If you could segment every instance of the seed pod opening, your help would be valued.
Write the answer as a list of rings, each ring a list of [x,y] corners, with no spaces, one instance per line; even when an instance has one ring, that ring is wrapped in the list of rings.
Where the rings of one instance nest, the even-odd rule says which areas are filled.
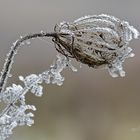
[[[112,16],[101,14],[103,15],[100,15],[86,16],[78,19],[73,22],[69,23],[70,22],[63,22],[56,26],[54,31],[61,34],[55,39],[55,41],[58,46],[57,50],[63,54],[64,54],[68,55],[85,64],[86,64],[91,67],[96,68],[102,67],[107,68],[112,76],[115,77],[119,75],[122,76],[125,74],[122,67],[122,63],[125,59],[126,58],[134,56],[131,52],[132,50],[128,45],[130,41],[134,38],[138,38],[139,34],[137,30],[132,26],[130,26],[128,22],[124,21]]]

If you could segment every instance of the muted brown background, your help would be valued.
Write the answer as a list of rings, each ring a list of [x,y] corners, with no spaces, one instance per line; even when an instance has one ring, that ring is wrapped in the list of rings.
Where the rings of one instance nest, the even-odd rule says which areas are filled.
[[[65,70],[63,73],[66,79],[63,86],[59,87],[54,85],[44,85],[44,94],[42,98],[38,98],[28,94],[28,103],[36,105],[37,109],[35,113],[35,124],[31,128],[27,127],[16,128],[10,140],[87,140],[140,140],[140,69],[140,62],[139,64],[140,56],[140,40],[133,40],[130,44],[134,49],[136,56],[132,59],[127,60],[124,65],[127,75],[123,78],[112,78],[106,70],[95,70],[84,65],[80,70],[79,65],[75,61],[74,63],[79,69],[77,73],[74,73],[69,70]],[[61,0],[0,0],[0,63],[1,69],[4,62],[4,59],[11,45],[20,35],[24,35],[28,33],[39,32],[42,30],[47,31],[52,31],[55,24],[64,20],[71,21],[82,16],[90,14],[102,14],[100,13],[110,14],[122,19],[129,21],[135,27],[140,30],[140,0]],[[27,75],[31,73],[38,73],[46,70],[55,58],[56,52],[53,43],[51,43],[51,39],[47,39],[44,41],[38,40],[32,41],[31,47],[26,47],[22,48],[16,57],[12,72],[13,76],[10,80],[9,84],[13,82],[19,84],[18,75]]]

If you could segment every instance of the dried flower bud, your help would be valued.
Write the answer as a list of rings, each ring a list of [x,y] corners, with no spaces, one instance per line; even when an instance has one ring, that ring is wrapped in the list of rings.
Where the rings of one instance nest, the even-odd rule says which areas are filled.
[[[134,38],[138,38],[139,34],[137,30],[132,26],[130,26],[128,22],[119,20],[118,18],[112,16],[101,14],[103,15],[100,15],[86,16],[78,19],[71,23],[65,22],[60,23],[60,24],[55,27],[55,32],[60,33],[60,34],[55,40],[55,42],[58,46],[57,50],[63,54],[68,55],[89,66],[95,68],[99,68],[100,66],[106,68],[108,68],[110,73],[113,77],[117,77],[118,75],[123,76],[125,75],[125,71],[124,73],[122,66],[122,62],[126,59],[125,58],[131,57],[134,55],[131,53],[132,49],[128,46],[130,40]]]

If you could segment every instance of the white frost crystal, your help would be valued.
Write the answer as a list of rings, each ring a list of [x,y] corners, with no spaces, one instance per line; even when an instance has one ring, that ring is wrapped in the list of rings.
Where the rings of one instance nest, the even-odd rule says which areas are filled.
[[[61,44],[61,48],[60,51],[64,48],[65,49],[65,54],[64,51],[61,53],[66,55],[68,51],[70,53],[69,54],[77,60],[94,68],[103,68],[108,69],[110,74],[114,77],[120,76],[124,77],[125,73],[123,70],[122,64],[126,58],[134,56],[130,47],[128,47],[130,41],[134,38],[138,38],[139,34],[139,33],[133,26],[129,25],[129,23],[125,21],[123,21],[113,16],[105,15],[106,14],[102,14],[100,15],[90,15],[82,17],[78,19],[73,22],[63,22],[56,26],[55,31],[59,33],[65,33],[69,34],[65,36],[64,35],[60,36],[58,40],[55,42],[60,46]]]
[[[41,75],[43,80],[48,84],[50,83],[59,85],[60,86],[63,84],[64,78],[65,77],[61,76],[60,72],[68,66],[71,70],[76,72],[78,70],[73,66],[72,65],[65,56],[59,55],[57,55],[57,59],[58,58],[55,64],[51,65],[51,66],[49,70],[42,73],[42,75]]]

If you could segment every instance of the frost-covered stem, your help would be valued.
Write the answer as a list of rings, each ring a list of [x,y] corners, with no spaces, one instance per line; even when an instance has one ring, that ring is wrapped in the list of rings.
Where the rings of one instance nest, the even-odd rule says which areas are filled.
[[[23,90],[23,92],[15,98],[13,102],[8,104],[5,109],[1,112],[0,117],[1,117],[9,111],[11,107],[15,104],[15,101],[16,103],[18,99],[19,101],[20,96],[26,94],[29,90],[29,88],[25,87]]]
[[[5,61],[5,63],[2,70],[0,78],[0,92],[1,94],[3,90],[4,90],[6,82],[7,82],[8,76],[10,72],[13,62],[14,57],[16,54],[18,50],[21,46],[23,42],[31,39],[43,37],[52,37],[56,38],[58,35],[58,33],[53,32],[55,33],[40,32],[42,33],[38,33],[26,35],[26,36],[21,38],[14,43],[13,42],[13,46],[12,46],[10,51],[9,52]]]
[[[31,118],[35,115],[31,112],[28,111],[35,111],[36,109],[34,105],[30,105],[26,104],[26,94],[29,92],[34,94],[35,96],[40,97],[43,95],[43,88],[41,84],[44,82],[47,84],[56,84],[60,86],[62,85],[64,81],[64,77],[61,74],[62,71],[67,67],[68,67],[73,71],[77,71],[71,64],[70,60],[66,57],[62,55],[57,55],[57,57],[56,62],[51,65],[49,69],[37,75],[36,74],[32,74],[25,77],[19,76],[19,78],[23,83],[24,81],[24,85],[23,87],[19,85],[14,84],[10,87],[7,87],[6,90],[1,93],[1,101],[2,101],[6,104],[6,108],[0,114],[0,140],[6,140],[12,132],[12,131],[15,127],[20,126],[26,125],[31,126],[34,122],[35,121]]]

